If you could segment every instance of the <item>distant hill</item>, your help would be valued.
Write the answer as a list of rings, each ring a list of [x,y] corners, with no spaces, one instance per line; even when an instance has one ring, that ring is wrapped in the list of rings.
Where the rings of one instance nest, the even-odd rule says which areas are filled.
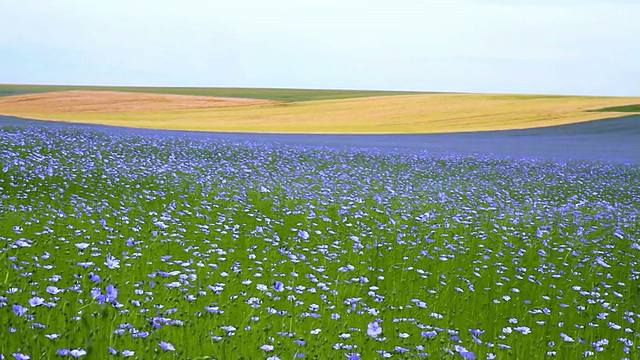
[[[52,92],[79,90],[86,91],[108,91],[186,95],[242,98],[261,99],[292,102],[320,100],[342,99],[381,96],[423,94],[428,92],[379,91],[359,90],[331,90],[297,89],[252,88],[180,87],[154,87],[90,86],[55,85],[22,85],[0,84],[0,97],[7,96]]]

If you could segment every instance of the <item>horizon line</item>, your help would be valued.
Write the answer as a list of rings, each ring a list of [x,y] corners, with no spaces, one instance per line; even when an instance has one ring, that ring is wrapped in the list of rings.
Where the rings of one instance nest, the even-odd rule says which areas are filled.
[[[424,94],[447,94],[494,95],[520,95],[553,96],[582,97],[627,97],[640,98],[640,95],[608,95],[594,94],[556,93],[538,93],[516,92],[487,92],[453,91],[415,90],[383,89],[365,89],[343,88],[313,88],[291,87],[235,86],[182,86],[168,85],[164,86],[152,85],[107,85],[85,84],[64,84],[42,83],[0,83],[0,86],[50,86],[73,87],[89,87],[112,88],[138,88],[163,89],[167,88],[180,89],[245,89],[268,90],[293,90],[326,91],[345,91],[390,92]]]

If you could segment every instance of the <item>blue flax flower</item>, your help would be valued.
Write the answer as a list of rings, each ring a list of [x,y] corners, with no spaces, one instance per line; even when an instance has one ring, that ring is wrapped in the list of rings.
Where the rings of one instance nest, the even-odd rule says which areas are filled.
[[[369,323],[367,326],[367,334],[373,338],[377,338],[382,332],[382,328],[379,324],[379,323],[374,321],[374,322]]]

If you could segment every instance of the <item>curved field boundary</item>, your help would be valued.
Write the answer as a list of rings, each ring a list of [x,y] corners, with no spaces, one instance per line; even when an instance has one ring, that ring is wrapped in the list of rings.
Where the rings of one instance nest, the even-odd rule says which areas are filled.
[[[639,98],[560,96],[453,94],[427,94],[316,101],[291,103],[243,103],[248,106],[175,107],[167,106],[161,101],[153,102],[154,94],[144,95],[150,100],[142,107],[127,109],[139,94],[96,92],[86,101],[74,100],[67,92],[41,94],[26,102],[17,101],[23,97],[0,97],[0,114],[37,119],[52,120],[143,128],[200,131],[232,132],[358,134],[414,134],[525,129],[576,123],[606,118],[618,117],[624,114],[616,112],[595,112],[591,110],[609,107],[627,106],[638,103]],[[184,101],[189,102],[189,97],[183,97]]]
[[[333,149],[364,148],[375,148],[380,151],[407,152],[426,152],[436,154],[480,155],[507,158],[563,161],[601,161],[617,164],[640,164],[640,116],[630,116],[572,124],[520,130],[432,134],[288,134],[197,132],[131,128],[93,124],[78,124],[0,116],[0,126],[41,126],[55,128],[70,128],[103,131],[109,133],[164,137],[164,136],[206,140],[219,140],[241,142],[275,143],[292,146],[317,146]]]

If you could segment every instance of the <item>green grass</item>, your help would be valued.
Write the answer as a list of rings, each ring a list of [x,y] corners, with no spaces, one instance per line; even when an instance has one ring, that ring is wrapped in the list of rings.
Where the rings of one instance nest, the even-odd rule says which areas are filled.
[[[619,106],[603,108],[595,110],[592,111],[597,112],[639,112],[640,114],[640,104],[636,105]]]
[[[3,321],[0,354],[29,353],[32,359],[54,358],[57,349],[86,349],[88,359],[110,359],[108,348],[134,351],[139,359],[262,359],[275,355],[287,360],[303,352],[307,359],[345,359],[344,353],[359,353],[363,359],[378,359],[382,350],[405,360],[427,352],[435,359],[462,359],[446,354],[461,345],[483,360],[491,353],[505,359],[542,359],[551,351],[560,359],[575,359],[590,350],[597,360],[637,358],[640,328],[638,240],[639,174],[636,167],[585,163],[562,164],[454,156],[433,157],[360,151],[340,151],[282,146],[200,141],[187,139],[120,135],[86,130],[0,127],[0,317]],[[104,293],[110,283],[118,289],[117,302],[100,302],[92,292]],[[366,334],[367,325],[377,320],[384,330],[377,340]],[[165,352],[157,345],[161,340],[174,344],[176,352]],[[108,268],[110,255],[120,260],[119,268]],[[610,342],[597,352],[592,343],[604,339]],[[631,339],[635,344],[625,349],[620,339]],[[275,347],[270,353],[260,349],[266,343]],[[47,304],[29,305],[38,296]],[[276,280],[285,285],[281,292],[274,289]],[[26,308],[21,317],[14,306]],[[53,341],[44,335],[59,334]],[[575,340],[563,341],[561,333]]]
[[[281,89],[261,88],[248,88],[184,87],[132,87],[110,86],[34,85],[18,85],[0,84],[0,96],[6,96],[58,91],[83,90],[154,93],[222,97],[233,97],[262,99],[291,102],[321,100],[357,98],[365,97],[399,95],[418,94],[422,92],[382,91],[348,90]]]

